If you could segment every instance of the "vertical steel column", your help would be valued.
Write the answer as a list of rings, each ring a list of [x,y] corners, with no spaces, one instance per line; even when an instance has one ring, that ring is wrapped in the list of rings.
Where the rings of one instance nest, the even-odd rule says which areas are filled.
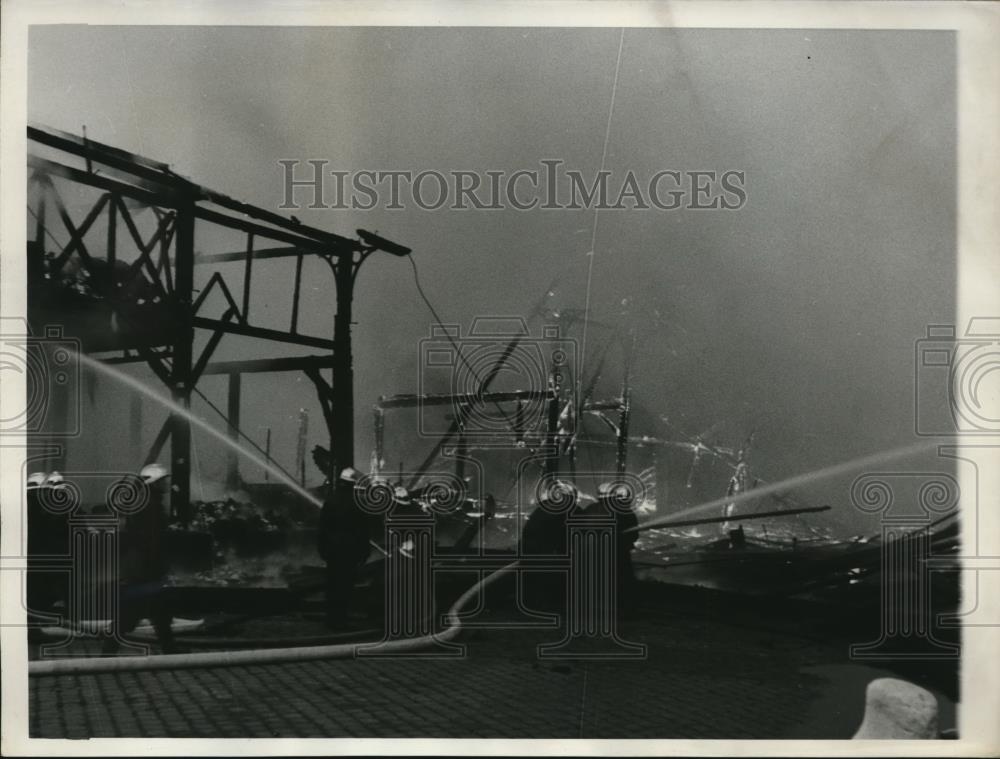
[[[41,175],[38,180],[38,188],[39,194],[37,211],[35,215],[36,219],[35,234],[34,242],[38,246],[39,254],[44,262],[45,256],[44,251],[45,241],[47,198],[49,190],[49,180],[47,176]]]
[[[228,395],[227,416],[228,434],[233,443],[238,443],[240,422],[241,390],[241,373],[237,371],[228,373]],[[227,453],[227,476],[226,480],[228,488],[233,489],[240,487],[239,462],[237,452],[231,448]]]
[[[300,249],[296,257],[296,264],[294,285],[292,311],[290,329],[291,334],[297,333],[298,320],[301,288],[301,279],[303,259],[303,255]]]
[[[254,237],[253,233],[247,234],[247,243],[245,257],[244,279],[243,284],[242,315],[244,323],[248,322],[249,318],[249,305],[251,288],[252,276]]]
[[[333,428],[331,432],[331,459],[333,466],[330,476],[330,483],[335,481],[337,472],[354,464],[354,447],[353,428],[354,420],[353,397],[353,369],[351,345],[351,328],[354,269],[353,253],[342,253],[333,265],[336,284],[337,310],[335,315],[332,390],[332,408]]]
[[[186,409],[190,407],[193,330],[194,227],[195,223],[193,199],[187,198],[182,201],[178,209],[176,229],[174,310],[175,314],[173,355],[170,382],[173,399]],[[190,520],[190,469],[191,433],[189,420],[183,414],[173,414],[171,422],[171,511],[186,527]]]
[[[117,213],[119,199],[113,195],[111,201],[108,205],[107,253],[107,269],[106,274],[107,280],[106,284],[108,297],[113,299],[117,294],[116,277],[115,273],[116,257]]]

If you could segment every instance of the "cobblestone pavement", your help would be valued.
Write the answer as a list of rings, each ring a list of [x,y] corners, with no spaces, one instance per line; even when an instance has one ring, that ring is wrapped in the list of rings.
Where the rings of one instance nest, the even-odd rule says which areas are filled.
[[[817,674],[850,665],[843,649],[775,633],[736,628],[717,621],[677,617],[626,623],[622,637],[647,645],[647,659],[636,661],[539,661],[535,645],[559,639],[558,631],[472,630],[463,635],[467,655],[457,659],[355,659],[189,670],[37,677],[30,683],[30,729],[32,737],[347,737],[618,738],[713,738],[848,737],[861,718],[864,677],[845,694],[848,703],[838,725],[815,712],[834,687],[829,675]]]

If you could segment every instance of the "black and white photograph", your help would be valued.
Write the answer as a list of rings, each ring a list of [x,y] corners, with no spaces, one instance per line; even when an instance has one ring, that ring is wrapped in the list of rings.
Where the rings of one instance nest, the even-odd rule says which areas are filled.
[[[4,5],[0,463],[2,467],[3,752],[7,755],[129,753],[742,754],[994,755],[997,745],[1000,518],[1000,271],[997,182],[1000,15],[990,3],[390,3],[366,10],[355,3],[89,3],[40,9],[22,1]]]

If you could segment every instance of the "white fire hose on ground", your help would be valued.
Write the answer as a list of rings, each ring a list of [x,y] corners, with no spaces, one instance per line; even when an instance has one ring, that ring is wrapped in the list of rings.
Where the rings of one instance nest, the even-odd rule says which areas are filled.
[[[358,649],[378,643],[378,641],[252,650],[170,654],[151,656],[122,656],[44,660],[29,662],[28,676],[41,676],[75,674],[97,674],[117,672],[201,668],[267,664],[353,657]],[[519,562],[513,562],[480,580],[472,586],[452,605],[447,614],[448,626],[440,632],[415,638],[381,643],[381,651],[401,653],[415,651],[438,642],[450,641],[457,637],[462,627],[459,617],[461,610],[484,589],[515,569]]]

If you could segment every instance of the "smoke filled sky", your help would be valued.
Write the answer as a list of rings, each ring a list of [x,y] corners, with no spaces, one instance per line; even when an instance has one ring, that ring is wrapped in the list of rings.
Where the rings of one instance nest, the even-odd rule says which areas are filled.
[[[711,430],[708,440],[734,445],[754,431],[753,469],[772,481],[865,454],[914,443],[914,343],[931,323],[952,323],[955,303],[955,40],[948,32],[627,29],[605,156],[614,187],[629,170],[646,177],[660,169],[745,172],[746,205],[738,210],[610,210],[599,212],[594,250],[589,315],[598,322],[635,329],[635,434],[679,436]],[[274,211],[283,200],[282,159],[322,159],[338,170],[517,171],[554,158],[591,179],[601,165],[620,31],[615,29],[34,27],[29,40],[28,118],[76,133],[170,163],[174,170],[213,189]],[[467,325],[474,316],[526,314],[555,278],[558,305],[582,309],[586,304],[594,210],[423,210],[295,210],[302,222],[350,236],[361,226],[412,248],[422,285],[443,320]],[[372,442],[370,407],[379,395],[416,391],[420,344],[433,323],[406,260],[377,253],[364,264],[356,288],[354,337],[358,465],[365,469]],[[311,412],[309,446],[325,441],[313,387],[305,377],[287,374],[245,378],[243,428],[260,443],[270,426],[276,460],[292,467],[300,406]],[[86,409],[88,445],[75,452],[80,468],[142,458],[126,440],[128,399],[101,386]],[[258,262],[252,296],[259,326],[284,328],[290,307],[293,262]],[[301,332],[330,336],[336,300],[326,263],[307,263]],[[621,333],[593,322],[586,333],[585,373],[593,372],[608,340],[611,347],[596,395],[612,395],[621,381]],[[290,353],[288,348],[227,336],[216,357],[263,357]],[[812,501],[831,503],[851,523],[847,478],[801,491]],[[389,418],[388,460],[416,465],[424,449],[397,435]],[[199,468],[206,479],[221,477],[225,457],[198,436]],[[226,240],[198,239],[195,247],[208,253],[242,248],[239,236]],[[148,446],[164,415],[145,403],[143,448]],[[211,377],[201,389],[224,409],[225,378]],[[192,406],[209,420],[214,414],[196,398]],[[240,287],[239,266],[227,274]]]

